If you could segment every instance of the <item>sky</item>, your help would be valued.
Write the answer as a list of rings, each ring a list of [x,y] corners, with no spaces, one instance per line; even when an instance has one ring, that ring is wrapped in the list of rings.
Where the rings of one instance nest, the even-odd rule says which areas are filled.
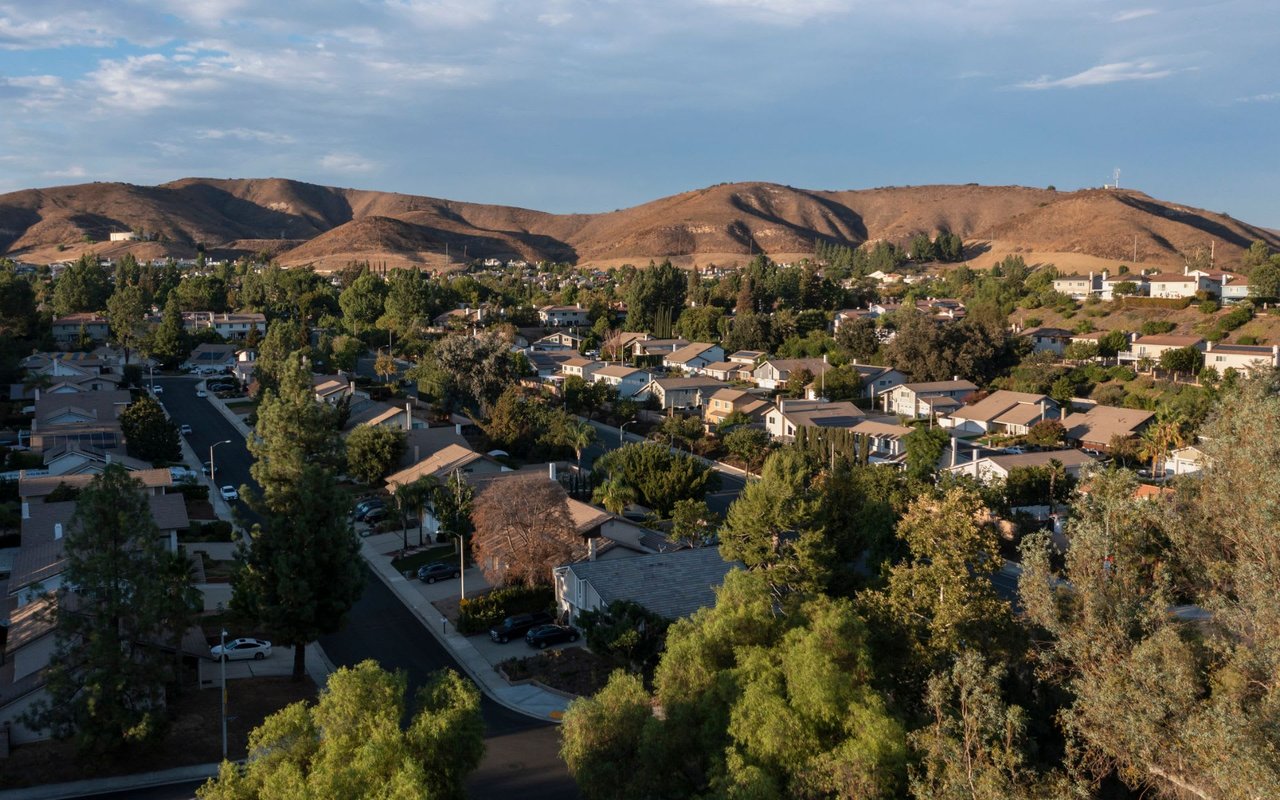
[[[1207,2],[1140,0],[563,0],[0,0],[0,192],[89,181],[155,184],[186,177],[273,177],[566,212],[601,212],[720,182],[769,181],[810,189],[848,189],[941,183],[1015,184],[1070,189],[1103,185],[1119,167],[1121,186],[1280,229],[1280,3],[1270,0]]]

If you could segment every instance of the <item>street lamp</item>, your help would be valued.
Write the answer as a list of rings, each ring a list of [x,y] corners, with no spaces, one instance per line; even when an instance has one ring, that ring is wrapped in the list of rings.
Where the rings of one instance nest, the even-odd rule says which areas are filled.
[[[226,677],[226,659],[225,638],[228,631],[221,629],[221,642],[220,657],[222,693],[221,704],[221,728],[222,750],[222,760],[227,761],[227,700]]]
[[[215,486],[217,485],[216,476],[216,472],[214,464],[214,448],[219,445],[231,443],[233,440],[224,440],[210,445],[209,451],[210,457],[209,461],[210,473],[210,481]]]
[[[624,434],[626,426],[633,423],[637,421],[633,419],[623,423],[622,424],[619,429],[619,446],[621,447],[624,442]]]

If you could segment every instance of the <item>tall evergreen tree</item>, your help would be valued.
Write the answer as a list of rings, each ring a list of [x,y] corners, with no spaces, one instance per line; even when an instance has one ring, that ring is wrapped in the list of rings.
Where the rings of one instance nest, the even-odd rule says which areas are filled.
[[[106,269],[99,263],[97,257],[91,254],[85,254],[62,273],[55,282],[52,305],[55,313],[60,316],[78,312],[99,312],[106,308],[107,299],[111,294],[111,287]]]
[[[107,302],[106,314],[112,339],[124,352],[124,364],[128,364],[130,351],[142,342],[147,333],[146,317],[148,310],[142,290],[135,286],[123,286],[116,289]]]
[[[274,513],[282,508],[280,498],[296,499],[289,492],[308,464],[335,471],[343,466],[342,444],[334,425],[335,410],[315,399],[307,358],[301,351],[284,358],[278,388],[266,390],[259,406],[255,435],[248,440],[249,450],[255,459],[250,473],[262,489],[262,499],[251,501],[260,513]]]

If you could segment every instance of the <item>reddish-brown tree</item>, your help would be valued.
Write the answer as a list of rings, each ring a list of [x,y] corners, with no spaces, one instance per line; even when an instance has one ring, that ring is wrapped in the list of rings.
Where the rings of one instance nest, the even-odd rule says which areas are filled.
[[[476,499],[473,519],[475,530],[473,537],[474,558],[491,584],[545,585],[551,581],[551,570],[555,566],[569,562],[584,554],[586,549],[570,517],[567,494],[559,484],[544,477],[531,475],[498,479],[482,489]]]

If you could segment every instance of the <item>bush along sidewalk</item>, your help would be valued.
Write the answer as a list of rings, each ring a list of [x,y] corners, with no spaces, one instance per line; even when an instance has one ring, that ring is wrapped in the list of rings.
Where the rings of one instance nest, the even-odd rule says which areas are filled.
[[[457,626],[458,631],[466,635],[484,632],[507,617],[515,614],[548,610],[555,601],[551,588],[546,586],[534,587],[513,586],[493,590],[485,594],[465,599],[461,602]]]

